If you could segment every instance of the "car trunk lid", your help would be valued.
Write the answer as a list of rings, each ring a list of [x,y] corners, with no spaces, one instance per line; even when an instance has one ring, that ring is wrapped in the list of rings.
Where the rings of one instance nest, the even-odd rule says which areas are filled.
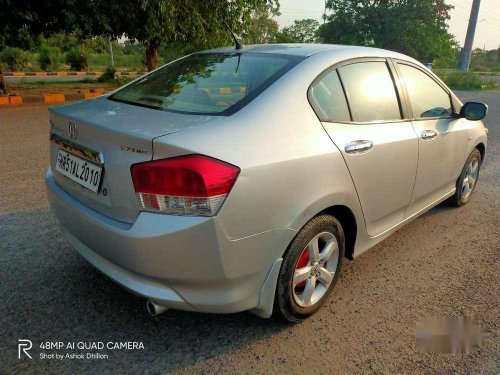
[[[166,135],[206,123],[211,120],[213,116],[187,115],[141,107],[113,101],[103,97],[52,108],[50,112],[51,130],[51,164],[56,181],[65,191],[84,204],[105,215],[124,222],[133,223],[141,210],[133,185],[130,172],[131,165],[153,159],[153,138]],[[57,154],[60,148],[103,167],[100,186],[96,193],[56,171]]]

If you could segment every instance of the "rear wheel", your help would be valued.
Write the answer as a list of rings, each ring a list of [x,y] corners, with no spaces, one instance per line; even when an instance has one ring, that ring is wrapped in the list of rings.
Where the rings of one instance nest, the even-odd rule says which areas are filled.
[[[481,155],[479,150],[475,149],[469,156],[465,164],[461,174],[457,181],[456,186],[456,191],[454,195],[448,199],[448,203],[452,206],[459,207],[465,205],[470,199],[473,191],[475,187],[479,176],[479,172],[481,164]]]
[[[275,311],[290,322],[297,322],[303,320],[317,312],[332,290],[339,276],[345,249],[345,239],[341,224],[331,215],[322,215],[314,218],[302,228],[290,245],[285,255],[278,280],[275,304]]]

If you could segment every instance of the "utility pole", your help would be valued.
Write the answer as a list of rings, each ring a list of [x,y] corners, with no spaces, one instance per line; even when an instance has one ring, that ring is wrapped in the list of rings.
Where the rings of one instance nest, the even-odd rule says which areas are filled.
[[[480,0],[473,0],[469,21],[465,42],[462,51],[460,58],[460,69],[465,72],[467,72],[469,68],[470,61],[472,50],[475,32],[478,19],[479,10],[480,6]]]
[[[326,14],[327,0],[325,0],[324,5],[323,21],[323,24],[325,24],[326,20]]]
[[[114,64],[114,59],[112,45],[111,39],[112,38],[108,37],[109,49],[110,50],[111,64],[111,65],[114,70],[115,65]]]

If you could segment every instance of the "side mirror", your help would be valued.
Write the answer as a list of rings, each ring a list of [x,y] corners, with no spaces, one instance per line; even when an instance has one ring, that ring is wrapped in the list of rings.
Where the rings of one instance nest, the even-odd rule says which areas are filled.
[[[468,102],[463,105],[460,111],[460,117],[466,118],[467,120],[476,121],[483,119],[486,115],[488,111],[488,107],[486,104],[477,102]]]

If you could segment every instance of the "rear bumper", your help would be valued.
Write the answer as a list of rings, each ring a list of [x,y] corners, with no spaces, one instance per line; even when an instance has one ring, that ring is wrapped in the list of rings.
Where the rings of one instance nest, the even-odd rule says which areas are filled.
[[[176,309],[220,313],[229,313],[253,309],[263,309],[262,293],[271,293],[264,290],[268,285],[268,275],[295,232],[285,229],[273,230],[236,240],[228,239],[216,218],[175,216],[141,212],[133,224],[123,223],[101,214],[80,203],[58,186],[50,169],[45,177],[50,205],[68,242],[89,262],[113,280],[127,289],[167,307]]]

